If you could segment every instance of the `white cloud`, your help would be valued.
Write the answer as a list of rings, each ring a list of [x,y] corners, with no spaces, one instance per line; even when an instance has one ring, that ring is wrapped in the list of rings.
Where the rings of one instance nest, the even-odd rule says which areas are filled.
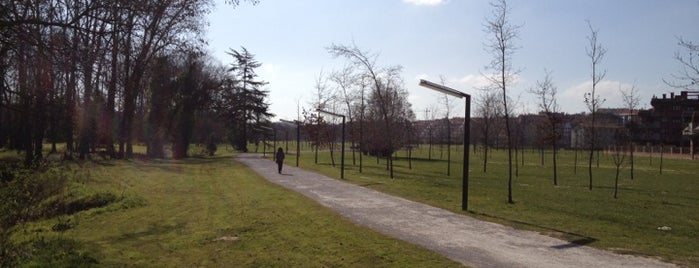
[[[448,80],[451,83],[453,83],[457,86],[454,86],[462,89],[470,91],[474,89],[484,88],[491,84],[488,78],[480,74],[469,74],[462,77]]]
[[[406,3],[421,6],[435,6],[441,4],[445,2],[445,0],[403,0],[404,3]]]
[[[591,81],[587,81],[572,86],[566,89],[561,92],[559,101],[562,109],[567,112],[578,112],[587,111],[584,101],[584,94],[590,91],[592,86]],[[623,104],[619,90],[620,87],[625,89],[630,88],[632,84],[619,81],[601,81],[596,88],[596,92],[604,101],[600,108],[604,108],[608,107],[615,108],[622,107]]]
[[[283,69],[283,65],[279,64],[269,63],[265,63],[260,67],[261,69],[260,75],[262,76],[273,75],[280,73],[278,72]]]

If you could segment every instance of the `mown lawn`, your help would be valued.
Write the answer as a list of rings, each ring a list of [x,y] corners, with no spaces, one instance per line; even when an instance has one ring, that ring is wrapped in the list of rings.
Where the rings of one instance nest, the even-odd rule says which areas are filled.
[[[656,256],[668,261],[688,266],[699,266],[699,161],[664,158],[662,175],[659,166],[660,160],[657,154],[651,158],[635,156],[635,179],[631,181],[628,160],[623,165],[620,177],[618,199],[613,198],[615,167],[609,155],[601,154],[599,168],[593,163],[593,191],[588,190],[587,155],[579,152],[577,170],[574,170],[574,151],[561,151],[558,163],[558,186],[553,185],[550,152],[546,152],[543,166],[538,151],[525,150],[524,163],[518,154],[518,174],[513,181],[514,204],[507,204],[507,154],[505,150],[492,151],[486,174],[483,170],[483,157],[481,152],[471,154],[470,168],[469,215],[525,229],[535,230],[578,243],[630,254]],[[446,148],[441,155],[438,147],[433,148],[432,159],[428,159],[427,145],[413,151],[412,169],[410,170],[406,151],[400,151],[395,162],[395,179],[389,179],[384,159],[364,156],[363,161],[363,172],[359,173],[358,154],[353,162],[351,151],[347,151],[345,177],[347,181],[384,192],[461,213],[461,166],[463,152],[461,147],[452,147],[451,175],[447,176]],[[336,167],[332,167],[328,151],[320,152],[318,164],[314,164],[313,151],[304,151],[301,155],[301,167],[314,170],[339,179],[340,153],[335,152]],[[295,155],[289,155],[288,164],[295,165]],[[657,230],[663,226],[671,227],[669,231]]]
[[[35,252],[22,262],[25,266],[60,266],[89,265],[104,266],[183,267],[201,266],[218,267],[456,267],[460,265],[432,252],[352,224],[337,214],[303,196],[267,182],[234,160],[232,154],[208,158],[196,158],[179,161],[166,160],[101,161],[83,163],[82,167],[72,166],[70,172],[78,182],[69,185],[68,193],[86,192],[113,193],[118,197],[117,201],[105,206],[24,225],[16,231],[15,241],[33,243]],[[69,247],[66,254],[82,256],[78,258],[62,256],[55,249]],[[57,225],[69,227],[56,230]]]

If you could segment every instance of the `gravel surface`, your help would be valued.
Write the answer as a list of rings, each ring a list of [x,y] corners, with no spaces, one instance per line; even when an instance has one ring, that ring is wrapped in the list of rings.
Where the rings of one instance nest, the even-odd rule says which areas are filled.
[[[475,219],[466,215],[458,214],[416,202],[378,192],[374,190],[332,179],[317,173],[285,165],[282,174],[277,173],[276,164],[255,154],[242,154],[237,160],[272,182],[302,194],[335,211],[359,225],[365,226],[382,233],[427,248],[465,265],[475,267],[668,267],[677,266],[651,258],[620,254],[571,243],[534,232],[514,229],[510,227]]]

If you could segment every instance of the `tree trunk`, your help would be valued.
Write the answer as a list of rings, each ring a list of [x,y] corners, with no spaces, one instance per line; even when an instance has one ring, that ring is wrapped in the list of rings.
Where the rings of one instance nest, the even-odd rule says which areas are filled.
[[[483,167],[483,172],[486,173],[487,173],[487,163],[489,155],[490,154],[488,154],[490,150],[489,146],[485,145],[487,146],[484,146],[484,150]]]
[[[589,159],[588,165],[589,185],[589,190],[592,191],[592,165],[594,154],[594,139],[595,141],[594,134],[594,112],[592,115],[592,123],[593,127],[591,129],[590,134],[591,132],[590,138]]]
[[[620,165],[618,163],[616,166],[615,187],[614,188],[614,196],[615,200],[617,198],[618,186],[618,181],[620,169]]]
[[[330,156],[331,160],[331,164],[334,168],[335,165],[334,152],[334,143],[332,140],[329,144]]]
[[[518,148],[520,146],[516,146],[514,147],[515,153],[515,176],[518,177],[519,175],[519,167],[518,162],[519,164],[519,158],[518,160],[519,155]]]
[[[634,178],[634,158],[635,144],[631,144],[633,145],[630,145],[630,159],[629,157],[630,165],[630,179],[633,180]]]
[[[428,130],[429,134],[429,142],[428,155],[428,159],[431,160],[432,160],[432,149],[433,145],[432,136],[432,130],[431,128]]]
[[[574,174],[577,174],[577,167],[578,153],[578,149],[577,147],[573,149],[574,151]]]
[[[659,173],[662,174],[663,164],[663,157],[664,145],[665,144],[661,143],[660,148],[660,160],[659,169]]]
[[[450,176],[451,158],[451,134],[451,129],[449,119],[447,118],[447,162],[447,176]]]
[[[556,186],[558,185],[557,180],[557,147],[555,142],[554,141],[553,148],[552,156],[553,170],[553,181],[555,186]]]

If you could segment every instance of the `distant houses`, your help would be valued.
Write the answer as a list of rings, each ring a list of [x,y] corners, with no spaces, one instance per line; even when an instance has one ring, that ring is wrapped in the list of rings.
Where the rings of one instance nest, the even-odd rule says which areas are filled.
[[[670,92],[669,99],[666,94],[662,94],[662,99],[654,96],[651,101],[652,109],[639,112],[641,130],[638,130],[644,134],[638,139],[642,142],[654,144],[666,144],[679,146],[686,145],[688,140],[682,136],[683,129],[686,128],[694,115],[695,125],[697,119],[699,119],[699,103],[699,91],[681,91],[679,95]]]
[[[637,145],[662,145],[682,147],[689,147],[689,138],[695,138],[699,135],[683,135],[683,131],[687,128],[690,121],[694,120],[693,128],[699,127],[699,91],[681,91],[680,94],[663,94],[661,98],[654,96],[651,101],[652,108],[647,110],[632,110],[621,108],[599,108],[595,123],[596,143],[596,149],[603,149],[614,145],[617,141],[616,133],[622,128],[629,131],[629,138]],[[417,137],[414,138],[421,143],[432,143],[436,144],[445,143],[449,140],[453,144],[461,144],[463,140],[463,118],[458,117],[447,120],[442,119],[430,120],[419,120],[414,123]],[[560,128],[559,148],[589,148],[590,114],[560,114],[561,121]],[[542,141],[545,118],[544,114],[524,114],[511,119],[515,127],[513,142],[516,146],[531,148],[540,148],[549,143]],[[500,117],[495,122],[491,122],[493,129],[488,136],[489,145],[496,148],[506,146],[503,123]],[[484,139],[481,129],[484,123],[483,118],[473,117],[471,121],[471,144],[481,144]],[[450,134],[446,133],[449,128]]]

